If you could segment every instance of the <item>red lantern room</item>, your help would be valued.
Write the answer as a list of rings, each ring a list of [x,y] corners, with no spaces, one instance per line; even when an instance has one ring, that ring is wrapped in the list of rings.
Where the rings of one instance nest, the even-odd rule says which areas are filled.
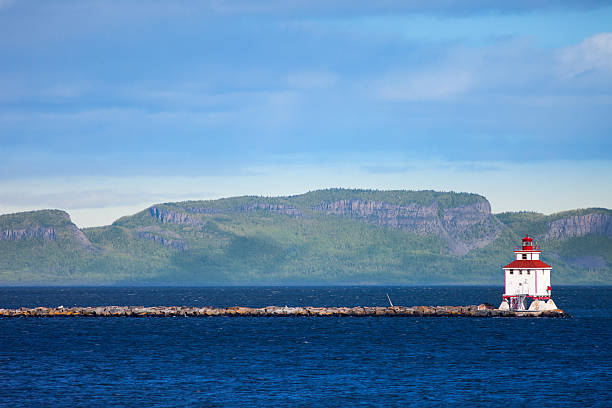
[[[533,250],[532,241],[534,240],[528,236],[528,234],[523,238],[522,239],[522,249],[526,251],[529,250]]]

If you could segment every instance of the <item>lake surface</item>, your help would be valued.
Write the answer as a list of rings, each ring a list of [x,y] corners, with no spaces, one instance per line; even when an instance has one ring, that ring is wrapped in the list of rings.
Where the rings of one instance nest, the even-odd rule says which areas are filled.
[[[465,318],[310,318],[306,317],[264,318],[249,317],[167,318],[0,318],[0,406],[101,406],[431,406],[612,406],[612,287],[554,287],[553,297],[558,306],[575,316],[571,319]],[[432,287],[304,287],[148,288],[0,288],[0,307],[127,305],[241,306],[385,306],[387,292],[396,305],[463,305],[487,302],[499,305],[502,287]]]

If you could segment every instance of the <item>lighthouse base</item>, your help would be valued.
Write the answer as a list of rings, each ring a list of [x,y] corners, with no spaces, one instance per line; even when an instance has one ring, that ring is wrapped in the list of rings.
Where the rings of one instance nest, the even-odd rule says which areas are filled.
[[[552,300],[553,299],[550,299],[546,302],[539,300],[534,300],[531,304],[528,310],[531,311],[540,311],[553,310],[557,309],[556,305],[555,304]]]
[[[498,309],[504,311],[546,311],[557,310],[558,308],[553,300],[549,297],[540,297],[524,296],[518,295],[520,296],[505,296]],[[528,298],[532,298],[533,302],[529,306],[529,308],[526,307],[525,303]]]
[[[503,300],[499,310],[524,311],[543,310],[553,310],[558,308],[549,296],[535,296],[524,294],[520,294],[518,295],[503,295]],[[528,309],[527,306],[529,299],[533,300]],[[508,310],[504,308],[508,306]]]

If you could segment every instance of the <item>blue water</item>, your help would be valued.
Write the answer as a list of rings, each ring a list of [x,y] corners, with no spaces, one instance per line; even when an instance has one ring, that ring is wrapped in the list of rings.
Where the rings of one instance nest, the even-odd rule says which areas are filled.
[[[533,406],[612,406],[612,320],[609,315],[612,304],[612,287],[555,287],[553,294],[558,306],[575,316],[571,319],[401,318],[251,318],[245,317],[181,318],[0,318],[0,406],[29,406],[323,406]],[[386,305],[386,292],[397,305],[450,305],[499,303],[501,287],[350,287],[276,288],[0,288],[0,307],[123,305],[164,305],[225,306],[308,305],[321,306]]]

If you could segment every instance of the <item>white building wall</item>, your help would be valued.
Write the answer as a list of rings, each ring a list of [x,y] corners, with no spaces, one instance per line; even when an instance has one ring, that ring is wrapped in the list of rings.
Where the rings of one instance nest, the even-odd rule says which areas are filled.
[[[526,269],[520,270],[515,268],[511,274],[510,269],[505,269],[505,278],[506,282],[504,294],[512,296],[522,294],[533,296],[545,296],[548,294],[547,287],[550,286],[550,269],[540,269],[534,270]],[[537,288],[536,285],[536,279],[537,281]]]
[[[520,282],[519,283],[519,288],[520,292],[529,295],[534,293],[534,275],[528,270],[520,270],[519,277]]]
[[[531,272],[530,270],[521,270],[521,275],[524,277],[522,278],[523,284],[523,292],[526,292],[526,294],[530,295],[534,293],[534,287],[535,289],[534,280],[534,276]]]
[[[540,254],[536,252],[530,252],[522,251],[516,253],[516,260],[539,260],[540,258],[539,256]],[[522,255],[526,255],[525,259]]]
[[[528,294],[533,291],[533,286],[535,285],[531,281],[532,275],[527,274],[527,270],[522,270],[514,269],[512,273],[508,270],[505,270],[506,278],[506,288],[505,295],[511,295]]]
[[[537,270],[537,289],[536,296],[547,296],[548,294],[547,287],[550,286],[550,269],[545,269],[543,270]]]

